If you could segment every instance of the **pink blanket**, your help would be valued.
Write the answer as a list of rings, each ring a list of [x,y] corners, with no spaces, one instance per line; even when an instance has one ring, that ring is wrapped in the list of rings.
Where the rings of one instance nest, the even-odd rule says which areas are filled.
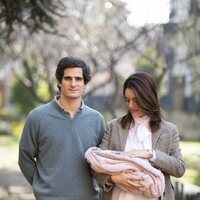
[[[153,198],[158,197],[162,197],[165,189],[165,181],[164,176],[161,171],[157,169],[152,166],[151,165],[147,159],[144,159],[136,157],[132,157],[128,156],[125,152],[118,151],[104,150],[99,149],[101,148],[94,147],[90,147],[85,153],[85,157],[88,162],[93,169],[97,172],[111,175],[118,172],[125,170],[133,170],[133,175],[139,177],[143,176],[141,177],[145,180],[139,182],[143,187],[143,189],[134,189],[130,191],[136,194],[143,194],[144,196]],[[117,186],[126,191],[128,190],[121,185],[119,185]]]

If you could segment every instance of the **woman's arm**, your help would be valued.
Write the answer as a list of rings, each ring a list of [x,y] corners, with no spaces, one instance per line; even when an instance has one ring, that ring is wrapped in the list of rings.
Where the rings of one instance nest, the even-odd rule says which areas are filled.
[[[173,126],[173,128],[167,129],[166,130],[164,133],[165,134],[163,138],[162,136],[162,142],[160,139],[160,143],[162,143],[162,145],[166,147],[166,151],[158,149],[155,149],[156,159],[151,161],[151,162],[155,167],[168,174],[175,177],[182,177],[185,172],[185,165],[181,151],[179,146],[179,142],[180,140],[176,126]]]

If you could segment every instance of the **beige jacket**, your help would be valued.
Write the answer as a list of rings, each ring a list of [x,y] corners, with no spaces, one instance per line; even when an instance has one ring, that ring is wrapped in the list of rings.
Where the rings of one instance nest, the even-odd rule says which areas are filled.
[[[158,131],[152,134],[152,146],[155,151],[156,155],[156,160],[150,163],[156,168],[160,169],[163,173],[165,177],[165,184],[166,186],[164,194],[164,200],[173,200],[175,199],[174,195],[173,186],[170,179],[170,176],[179,177],[183,176],[185,169],[185,164],[179,146],[179,138],[177,129],[175,125],[169,122],[163,120],[161,123],[161,126]],[[124,151],[129,129],[123,129],[120,124],[121,118],[113,120],[107,124],[106,130],[100,145],[98,146],[102,149],[121,151]],[[93,171],[95,177],[102,188],[103,189],[102,200],[110,200],[112,192],[113,185],[106,185],[106,175],[97,173]]]

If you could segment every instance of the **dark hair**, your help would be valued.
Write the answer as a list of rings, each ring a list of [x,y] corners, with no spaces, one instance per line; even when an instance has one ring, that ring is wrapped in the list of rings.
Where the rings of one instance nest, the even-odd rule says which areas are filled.
[[[71,56],[69,56],[61,59],[58,63],[57,68],[55,74],[56,78],[58,83],[61,83],[64,74],[64,70],[67,68],[74,68],[79,67],[77,68],[82,68],[83,72],[83,74],[84,84],[86,85],[91,79],[90,67],[82,60],[80,58]],[[60,91],[60,87],[58,84],[57,86]]]
[[[155,81],[151,75],[145,72],[136,72],[128,77],[124,83],[123,90],[123,94],[125,98],[125,90],[128,88],[133,90],[135,94],[137,99],[138,105],[143,112],[150,118],[150,125],[151,131],[152,133],[156,131],[157,131],[160,126],[161,118],[161,110],[160,105],[158,99],[156,82]],[[126,115],[122,117],[121,124],[123,128],[130,126],[131,122],[135,123],[134,122],[134,120],[129,110]]]

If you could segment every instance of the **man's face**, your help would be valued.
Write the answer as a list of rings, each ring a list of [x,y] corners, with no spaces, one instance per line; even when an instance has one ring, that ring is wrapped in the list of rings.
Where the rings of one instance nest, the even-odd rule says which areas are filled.
[[[82,96],[84,92],[85,87],[84,83],[83,74],[82,68],[75,67],[77,68],[67,68],[64,70],[64,74],[61,83],[59,84],[61,88],[61,96],[68,99],[81,99]]]

